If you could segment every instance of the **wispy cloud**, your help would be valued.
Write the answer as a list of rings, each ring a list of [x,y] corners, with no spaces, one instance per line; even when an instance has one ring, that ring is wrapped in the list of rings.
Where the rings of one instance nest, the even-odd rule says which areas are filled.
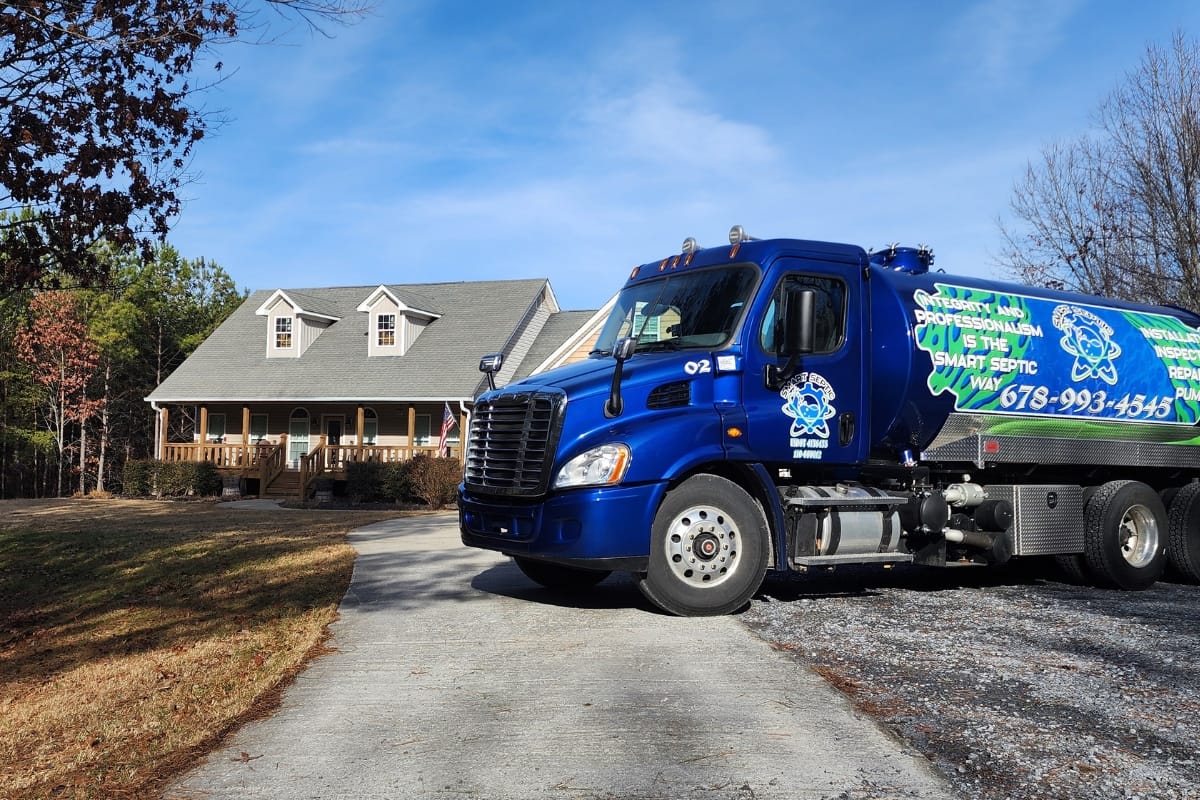
[[[964,77],[972,81],[981,81],[991,85],[1004,84],[1023,79],[1037,68],[1039,62],[1070,34],[1067,26],[1082,4],[1082,0],[983,0],[972,6],[948,27],[949,42],[960,59]]]

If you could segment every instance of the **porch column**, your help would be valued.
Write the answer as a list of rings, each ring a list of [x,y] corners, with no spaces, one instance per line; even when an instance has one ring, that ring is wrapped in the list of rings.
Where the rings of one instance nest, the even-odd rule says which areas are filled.
[[[199,438],[199,445],[197,449],[197,461],[204,461],[204,447],[207,439],[208,429],[208,412],[207,405],[200,405]]]
[[[467,436],[469,418],[467,412],[461,411],[459,421],[459,430],[460,450],[459,457],[460,463],[465,463]]]
[[[251,417],[249,406],[243,406],[242,421],[242,446],[241,463],[243,472],[247,469],[250,463],[249,456],[250,417]]]
[[[158,458],[164,461],[166,457],[168,437],[168,420],[169,416],[168,407],[164,405],[160,410],[160,434]]]
[[[408,460],[414,459],[415,454],[415,441],[416,411],[415,406],[410,405],[408,409]]]
[[[363,460],[364,432],[365,420],[365,406],[360,403],[357,407],[356,418],[356,435],[357,440],[356,444],[357,452],[356,460],[360,462]]]

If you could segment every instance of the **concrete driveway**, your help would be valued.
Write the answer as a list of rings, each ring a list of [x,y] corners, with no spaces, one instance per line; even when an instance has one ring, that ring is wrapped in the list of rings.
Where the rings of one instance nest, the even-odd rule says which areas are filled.
[[[820,678],[766,645],[732,618],[680,619],[660,615],[645,603],[629,580],[613,576],[577,602],[534,586],[505,557],[461,546],[454,515],[393,520],[357,530],[350,538],[360,556],[331,641],[339,652],[319,659],[287,690],[280,710],[269,719],[247,725],[205,762],[166,791],[167,798],[447,798],[583,800],[587,798],[853,798],[950,798],[955,796],[923,760],[855,711]]]

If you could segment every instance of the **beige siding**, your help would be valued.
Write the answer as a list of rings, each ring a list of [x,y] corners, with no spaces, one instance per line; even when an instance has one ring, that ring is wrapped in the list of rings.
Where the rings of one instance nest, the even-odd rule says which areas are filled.
[[[369,324],[367,340],[369,356],[389,356],[402,355],[403,351],[402,341],[403,337],[402,325],[403,319],[396,304],[387,296],[381,294],[372,307],[368,315]],[[394,344],[390,346],[383,346],[378,343],[379,335],[379,319],[380,315],[393,314],[396,318],[396,326],[394,332]]]
[[[561,365],[572,364],[583,360],[587,358],[589,353],[594,349],[599,338],[601,330],[597,329],[594,333],[585,340],[561,362]]]
[[[296,358],[300,355],[299,339],[300,335],[298,321],[294,315],[292,307],[280,297],[270,308],[266,317],[267,321],[266,354],[267,358]],[[276,319],[287,318],[292,319],[291,347],[287,348],[276,347]]]
[[[416,340],[423,331],[430,321],[426,319],[407,316],[401,317],[401,323],[403,327],[403,348],[405,352],[412,347]]]
[[[302,354],[311,345],[324,329],[328,327],[329,323],[315,321],[302,318],[298,320],[300,337],[299,341],[300,345],[299,354]]]

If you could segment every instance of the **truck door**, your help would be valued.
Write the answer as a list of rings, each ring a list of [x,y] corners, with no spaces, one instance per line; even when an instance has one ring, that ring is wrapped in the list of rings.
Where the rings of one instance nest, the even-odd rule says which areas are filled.
[[[864,322],[861,266],[793,258],[781,258],[770,269],[759,300],[745,338],[746,382],[744,398],[746,404],[748,444],[757,458],[775,465],[796,468],[842,465],[860,462],[866,450],[869,381],[864,377]],[[779,353],[783,333],[780,316],[783,294],[790,289],[811,289],[814,294],[815,333],[812,353],[798,357],[791,374],[769,386],[767,366],[784,370],[790,359]]]

